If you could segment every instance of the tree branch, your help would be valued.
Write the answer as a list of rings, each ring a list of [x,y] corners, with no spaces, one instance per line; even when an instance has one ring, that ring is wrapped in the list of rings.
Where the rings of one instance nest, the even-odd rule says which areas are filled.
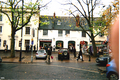
[[[1,1],[0,2],[1,3],[3,3],[10,6],[11,5],[5,2]]]
[[[21,29],[30,22],[30,20],[33,14],[33,8],[31,11],[31,14],[28,18],[27,22],[22,25],[23,26],[15,30],[17,31]]]
[[[14,9],[15,9],[17,5],[18,5],[20,1],[23,1],[21,0],[20,0],[15,4]]]
[[[94,37],[94,38],[99,34],[109,28],[106,27],[105,29],[97,33]]]
[[[39,7],[42,8],[48,5],[52,0],[51,1],[42,6]]]
[[[10,22],[11,24],[12,22],[8,14],[3,11],[2,10],[1,8],[0,12],[6,15],[8,18]]]
[[[86,17],[87,17],[86,13],[80,1],[81,0],[77,0],[82,8]]]
[[[93,7],[90,11],[90,12],[95,9],[97,2],[96,4],[97,0],[95,0],[94,3]]]

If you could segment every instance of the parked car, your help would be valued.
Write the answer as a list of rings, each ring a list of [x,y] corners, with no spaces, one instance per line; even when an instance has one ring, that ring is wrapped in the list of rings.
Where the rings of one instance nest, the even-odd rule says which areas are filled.
[[[107,69],[106,76],[108,78],[110,79],[108,80],[118,80],[119,78],[118,74],[116,70],[116,65],[114,61],[115,60],[110,61],[106,66],[106,71]]]
[[[63,49],[59,49],[58,52],[58,60],[63,59],[68,59],[69,61],[70,54],[69,53],[69,49],[65,48],[61,48]]]
[[[102,55],[96,58],[96,62],[102,64],[106,65],[108,63],[108,59],[110,61],[111,60],[111,56],[107,55]]]
[[[39,58],[47,59],[45,58],[47,58],[47,54],[45,49],[41,49],[37,51],[36,54],[36,59]]]
[[[0,56],[0,64],[2,62],[2,58]]]

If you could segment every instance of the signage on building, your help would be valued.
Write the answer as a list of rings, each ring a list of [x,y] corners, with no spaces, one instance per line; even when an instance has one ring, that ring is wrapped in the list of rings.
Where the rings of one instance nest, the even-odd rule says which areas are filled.
[[[52,41],[52,39],[38,39],[41,41]]]

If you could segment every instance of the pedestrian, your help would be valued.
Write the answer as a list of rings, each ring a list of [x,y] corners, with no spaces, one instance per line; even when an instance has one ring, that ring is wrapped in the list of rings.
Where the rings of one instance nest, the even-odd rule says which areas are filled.
[[[53,47],[53,51],[55,52],[55,44]]]
[[[27,43],[25,47],[26,47],[26,53],[27,51]]]
[[[48,53],[47,56],[47,62],[50,63],[51,52],[50,48],[48,48],[47,53]]]
[[[29,45],[27,43],[27,54],[29,50]]]
[[[99,48],[98,56],[103,55],[103,51],[100,49]]]
[[[5,53],[6,53],[8,49],[8,45],[5,45]]]
[[[81,56],[82,60],[83,62],[82,50],[82,48],[81,48],[78,55],[77,62],[79,58],[80,59]]]
[[[33,48],[33,47],[31,44],[30,49],[31,52]]]
[[[76,56],[76,50],[74,46],[73,49],[74,59]]]
[[[36,49],[36,45],[34,45],[34,53]]]
[[[48,49],[46,44],[45,47],[44,47],[46,51],[46,53]]]

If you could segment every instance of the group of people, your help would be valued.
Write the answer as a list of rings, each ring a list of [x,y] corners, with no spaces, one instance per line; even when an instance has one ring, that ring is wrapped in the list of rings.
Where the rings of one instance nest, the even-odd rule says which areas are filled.
[[[34,46],[34,51],[36,51],[36,45],[32,46],[33,45],[26,45],[26,52],[32,51],[32,50]]]
[[[73,53],[75,59],[76,55],[76,50],[74,46],[70,46],[69,50]]]
[[[75,59],[76,57],[76,48],[74,46],[70,46],[70,51],[73,53],[74,57]],[[78,61],[80,59],[83,61],[82,50],[82,48],[81,48],[78,55],[77,60]],[[82,58],[80,58],[80,57],[81,57]]]

